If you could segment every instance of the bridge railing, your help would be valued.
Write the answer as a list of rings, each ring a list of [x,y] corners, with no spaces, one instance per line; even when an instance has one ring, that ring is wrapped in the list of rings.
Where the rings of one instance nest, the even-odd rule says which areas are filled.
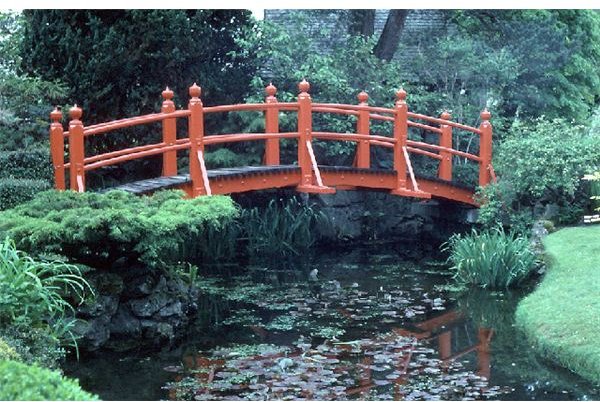
[[[168,87],[162,92],[163,102],[160,113],[151,114],[87,126],[81,120],[83,110],[76,106],[70,109],[69,131],[63,133],[62,114],[57,108],[51,114],[50,141],[56,189],[66,189],[65,171],[69,169],[69,187],[76,191],[84,192],[86,172],[111,165],[155,155],[163,155],[162,176],[177,175],[177,151],[190,150],[189,167],[193,196],[211,193],[204,157],[205,146],[242,141],[265,140],[264,163],[268,165],[280,165],[280,140],[285,138],[296,139],[298,143],[297,163],[301,171],[300,191],[325,191],[312,146],[313,139],[357,142],[354,166],[358,168],[371,168],[371,145],[393,149],[393,168],[397,173],[394,194],[419,196],[419,191],[410,160],[409,154],[423,155],[439,161],[438,177],[442,180],[452,181],[453,156],[465,158],[479,163],[479,186],[486,186],[491,180],[494,171],[491,166],[492,144],[492,127],[489,121],[491,116],[487,109],[481,112],[481,125],[477,128],[451,121],[446,111],[438,118],[409,112],[404,89],[397,91],[395,105],[391,108],[368,106],[368,93],[360,92],[357,105],[322,103],[313,103],[309,92],[310,84],[304,79],[298,86],[299,92],[297,102],[279,102],[276,97],[277,89],[271,84],[266,87],[265,103],[204,107],[200,98],[201,88],[195,84],[189,88],[190,99],[187,109],[177,110],[172,100],[174,94]],[[163,125],[161,142],[133,147],[91,156],[85,156],[85,139],[90,136],[106,134],[120,129],[159,122]],[[204,127],[204,115],[213,113],[255,111],[264,113],[265,133],[238,133],[206,135]],[[313,113],[327,113],[357,117],[356,133],[345,133],[313,131]],[[479,136],[479,153],[474,154],[453,148],[454,129],[467,131]],[[296,112],[298,117],[297,130],[292,132],[280,132],[279,115],[281,111]],[[409,127],[437,134],[440,141],[436,144],[408,139]],[[371,133],[371,121],[387,121],[393,124],[391,136]],[[176,119],[188,119],[188,137],[178,139]],[[65,163],[65,139],[68,139],[68,162]]]

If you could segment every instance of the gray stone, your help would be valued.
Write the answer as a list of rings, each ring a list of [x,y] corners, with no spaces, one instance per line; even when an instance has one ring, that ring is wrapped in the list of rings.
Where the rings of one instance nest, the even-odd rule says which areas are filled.
[[[116,314],[112,317],[109,328],[111,335],[123,338],[139,338],[141,335],[141,329],[140,320],[133,315],[130,309],[123,305],[120,305]]]
[[[108,326],[110,322],[110,317],[104,315],[97,318],[85,321],[86,320],[77,320],[72,330],[73,334],[78,340],[78,347],[82,349],[94,351],[98,349],[106,343],[110,336],[110,332]]]
[[[179,316],[183,315],[182,303],[180,301],[176,301],[176,302],[170,304],[161,309],[158,314],[160,317],[164,317]]]
[[[96,296],[93,300],[87,302],[77,308],[78,317],[86,319],[97,317],[103,315],[111,316],[114,315],[118,307],[120,294],[101,294]]]

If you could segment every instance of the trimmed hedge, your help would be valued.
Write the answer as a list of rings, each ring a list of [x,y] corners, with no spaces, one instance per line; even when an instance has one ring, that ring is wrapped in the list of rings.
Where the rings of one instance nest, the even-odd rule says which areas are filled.
[[[0,178],[0,211],[9,209],[32,199],[40,192],[50,189],[51,185],[47,180],[26,179],[4,178]]]
[[[4,151],[0,152],[0,178],[29,179],[43,180],[50,182],[53,176],[52,170],[52,166],[50,158],[49,149],[45,148],[29,148],[25,150],[11,151]]]
[[[61,375],[60,372],[42,368],[36,365],[31,366],[15,361],[5,360],[7,361],[0,361],[0,400],[47,400],[51,401],[62,400],[100,400],[97,396],[82,390],[77,380],[67,378]]]
[[[49,151],[47,148],[28,148],[30,149],[15,151],[4,151],[0,152],[0,210],[4,210],[12,208],[17,205],[30,200],[38,193],[51,188],[52,178],[52,168],[50,160]]]

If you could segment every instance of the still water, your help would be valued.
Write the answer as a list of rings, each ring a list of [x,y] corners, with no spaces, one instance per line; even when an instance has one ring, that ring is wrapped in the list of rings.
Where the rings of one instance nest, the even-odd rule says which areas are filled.
[[[367,248],[350,251],[339,251],[308,257],[301,263],[294,260],[250,262],[212,268],[200,282],[204,295],[199,302],[201,314],[196,325],[177,347],[147,355],[101,354],[66,363],[65,373],[79,379],[82,386],[106,400],[229,399],[352,399],[469,400],[492,399],[517,400],[598,400],[600,393],[593,385],[539,357],[514,326],[514,311],[517,303],[530,289],[514,292],[470,291],[462,294],[450,293],[445,285],[452,283],[447,271],[433,249],[423,250],[419,244],[392,247],[385,253]]]

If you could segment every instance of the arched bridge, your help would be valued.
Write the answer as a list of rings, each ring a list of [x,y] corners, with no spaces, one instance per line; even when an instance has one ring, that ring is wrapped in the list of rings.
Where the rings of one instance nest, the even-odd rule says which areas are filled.
[[[266,89],[266,99],[264,103],[204,107],[200,98],[201,88],[195,84],[189,88],[190,99],[187,109],[176,110],[172,100],[173,92],[167,88],[163,93],[162,112],[87,126],[81,121],[82,109],[76,106],[69,110],[70,119],[68,132],[63,131],[61,111],[55,109],[51,114],[50,141],[56,189],[66,189],[65,171],[69,170],[69,185],[72,190],[85,192],[86,172],[104,167],[154,155],[163,155],[162,177],[128,183],[117,188],[137,193],[148,193],[165,188],[182,188],[191,197],[215,194],[224,194],[283,187],[295,187],[299,192],[318,193],[332,193],[337,188],[386,190],[395,195],[422,198],[442,198],[477,206],[473,196],[475,185],[485,186],[495,177],[491,166],[492,146],[492,129],[488,110],[482,111],[480,127],[472,127],[451,121],[449,114],[445,112],[438,118],[409,112],[404,89],[397,92],[394,107],[388,108],[369,106],[366,92],[359,93],[357,105],[314,103],[309,94],[309,83],[305,80],[298,84],[299,94],[296,102],[279,102],[276,97],[276,89],[271,83]],[[162,122],[162,140],[158,143],[143,145],[95,155],[86,155],[85,141],[87,137],[107,134],[122,128],[151,124]],[[263,165],[233,168],[207,169],[204,156],[207,147],[242,141],[265,141]],[[265,133],[206,134],[204,117],[210,113],[257,111],[265,113]],[[357,144],[353,166],[322,166],[316,159],[312,143],[317,140],[332,141],[351,141]],[[313,130],[313,117],[316,113],[352,116],[356,118],[356,133],[321,132]],[[453,182],[453,158],[468,159],[478,164],[479,174],[478,182],[469,187]],[[438,162],[437,177],[422,177],[415,174],[410,155],[423,155]],[[374,169],[371,163],[371,147],[384,147],[392,150],[391,169]],[[456,136],[465,131],[479,136],[478,154],[471,153],[455,149]],[[280,142],[283,138],[297,141],[297,160],[292,164],[280,164]],[[280,132],[279,113],[297,113],[297,130],[290,132]],[[431,143],[409,139],[409,127],[438,135],[439,140]],[[179,151],[189,151],[189,174],[178,174],[177,158]],[[393,124],[392,133],[371,133],[372,121],[387,121]],[[187,136],[177,134],[177,119],[188,119]],[[68,162],[65,164],[65,138],[68,142]]]

